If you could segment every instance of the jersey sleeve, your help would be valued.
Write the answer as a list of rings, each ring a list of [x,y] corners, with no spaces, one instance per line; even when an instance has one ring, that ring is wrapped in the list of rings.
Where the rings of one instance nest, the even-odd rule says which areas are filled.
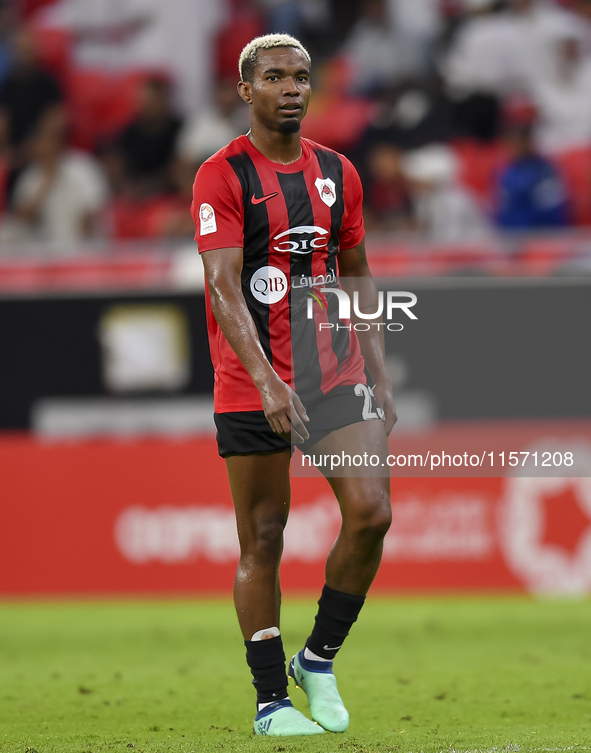
[[[342,250],[353,248],[363,240],[365,232],[362,209],[363,205],[363,193],[361,181],[355,168],[348,159],[342,157],[343,169],[343,189],[344,209],[341,227],[339,234],[340,246]]]
[[[242,193],[239,181],[231,171],[226,169],[223,163],[205,162],[197,173],[193,188],[193,201],[191,207],[191,214],[196,226],[195,238],[200,253],[217,248],[242,248],[244,244],[244,215]]]

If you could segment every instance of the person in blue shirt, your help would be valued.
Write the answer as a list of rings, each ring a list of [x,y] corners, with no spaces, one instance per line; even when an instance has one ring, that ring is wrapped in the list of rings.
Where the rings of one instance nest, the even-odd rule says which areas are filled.
[[[498,226],[507,230],[530,230],[561,227],[569,224],[570,218],[568,195],[564,181],[551,161],[536,152],[533,144],[531,124],[513,125],[507,134],[507,139],[512,155],[508,163],[501,171],[497,182],[495,214],[495,219]]]

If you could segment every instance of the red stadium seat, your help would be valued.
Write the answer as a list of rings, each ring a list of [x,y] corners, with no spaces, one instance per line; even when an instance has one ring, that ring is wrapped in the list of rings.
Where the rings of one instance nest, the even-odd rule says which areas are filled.
[[[500,142],[483,143],[472,140],[457,140],[452,146],[460,164],[460,179],[463,184],[474,191],[480,199],[489,204],[492,199],[496,176],[500,168],[507,162],[507,152],[505,146]]]
[[[179,198],[172,196],[159,196],[148,199],[138,200],[120,198],[113,201],[109,209],[109,215],[112,237],[119,240],[154,238],[164,237],[169,220],[179,212]],[[185,203],[181,209],[188,213],[188,208]]]
[[[76,70],[71,73],[68,88],[68,99],[72,129],[72,142],[75,147],[90,150],[94,148],[101,123],[100,118],[101,103],[105,96],[104,73],[99,70]]]
[[[8,166],[6,160],[0,156],[0,221],[6,202],[6,192],[8,176]]]
[[[67,86],[67,81],[70,73],[72,42],[72,34],[67,29],[49,28],[37,28],[33,27],[32,31],[36,46],[39,61],[42,66],[50,71],[60,82],[63,86]]]
[[[242,50],[252,39],[265,33],[264,21],[258,12],[241,0],[230,0],[231,16],[228,22],[218,34],[215,43],[215,63],[217,76],[220,78],[235,77],[238,59]]]
[[[147,202],[143,202],[120,198],[113,201],[110,207],[111,234],[113,238],[122,240],[126,239],[141,238],[147,237],[146,228],[145,217]]]
[[[325,101],[317,100],[311,108],[302,124],[302,134],[307,138],[336,150],[343,150],[354,145],[358,140],[369,123],[373,110],[372,104],[364,100],[349,98],[335,99]],[[338,112],[339,117],[335,118],[334,112]]]
[[[553,161],[561,173],[567,186],[571,202],[573,221],[575,225],[591,225],[591,146],[585,148],[573,150],[559,154],[553,156]]]
[[[58,0],[20,0],[18,4],[18,10],[21,18],[27,20],[33,16],[44,7],[54,4]]]
[[[357,142],[368,125],[374,112],[374,104],[362,98],[352,97],[348,92],[351,79],[351,70],[346,60],[338,57],[322,65],[318,73],[314,96],[311,100],[307,115],[302,125],[302,132],[304,136],[336,150],[345,150]]]
[[[135,116],[138,108],[140,93],[147,79],[161,79],[168,82],[171,78],[167,73],[160,70],[150,69],[138,69],[108,76],[105,81],[107,87],[101,106],[101,134],[108,137],[120,132]]]
[[[98,70],[74,70],[70,76],[68,96],[71,113],[73,130],[73,145],[85,149],[94,149],[101,141],[110,140],[132,120],[137,110],[140,90],[147,79],[158,76],[164,76],[163,72],[145,69],[118,73],[109,73]]]

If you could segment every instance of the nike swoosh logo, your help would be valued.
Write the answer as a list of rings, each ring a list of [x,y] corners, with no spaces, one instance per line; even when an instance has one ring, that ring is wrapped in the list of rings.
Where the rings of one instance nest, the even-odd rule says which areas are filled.
[[[341,645],[334,647],[329,647],[326,645],[323,646],[323,649],[327,651],[332,651],[340,649],[342,647],[342,643]]]
[[[252,204],[255,205],[265,202],[270,199],[278,195],[278,192],[274,192],[274,193],[257,198],[253,193],[253,195],[251,199]]]

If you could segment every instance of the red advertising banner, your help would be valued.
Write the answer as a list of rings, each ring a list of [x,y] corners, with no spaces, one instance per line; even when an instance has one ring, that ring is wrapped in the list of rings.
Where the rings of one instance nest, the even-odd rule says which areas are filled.
[[[230,593],[239,549],[224,462],[218,456],[214,438],[112,440],[45,443],[25,435],[0,437],[0,595]],[[385,542],[383,563],[374,587],[383,591],[496,590],[544,593],[583,593],[591,591],[591,477],[509,475],[510,468],[500,477],[397,477],[393,469],[392,490],[393,523]],[[323,563],[339,528],[339,509],[324,478],[293,478],[293,498],[282,565],[282,583],[285,591],[318,590],[323,581]],[[581,453],[590,431],[589,423],[573,422],[569,434],[576,438]],[[519,452],[516,432],[506,427],[506,447]],[[536,423],[537,436],[553,435],[555,428]],[[428,436],[412,442],[414,452],[428,447]],[[568,425],[561,423],[560,438],[569,438]],[[398,437],[395,452],[405,443]],[[487,428],[478,424],[478,437]]]

